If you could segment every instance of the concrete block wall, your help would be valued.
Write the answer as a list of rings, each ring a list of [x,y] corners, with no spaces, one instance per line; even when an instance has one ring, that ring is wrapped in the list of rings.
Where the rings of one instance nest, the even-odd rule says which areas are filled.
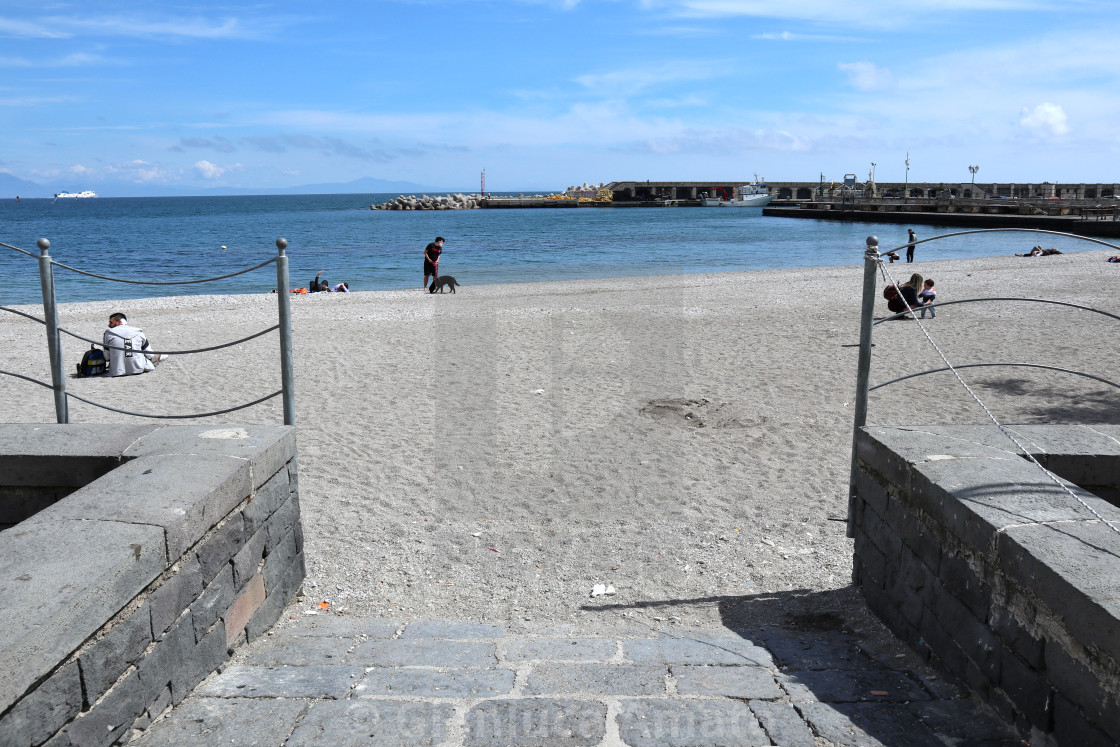
[[[282,426],[211,427],[201,426],[0,425],[0,482],[13,488],[11,494],[64,484],[69,494],[0,533],[0,745],[18,747],[113,744],[126,740],[188,694],[205,677],[229,658],[231,651],[269,630],[304,579],[303,540],[299,517],[298,480],[294,429]]]
[[[1120,487],[1120,426],[1018,426],[1013,429],[1020,441],[1078,497],[1074,498],[1028,459],[994,426],[866,427],[856,438],[854,580],[875,613],[912,648],[941,664],[1035,744],[1114,745],[1120,743],[1120,533],[1091,514],[1086,505],[1120,528],[1120,510],[1114,503]]]

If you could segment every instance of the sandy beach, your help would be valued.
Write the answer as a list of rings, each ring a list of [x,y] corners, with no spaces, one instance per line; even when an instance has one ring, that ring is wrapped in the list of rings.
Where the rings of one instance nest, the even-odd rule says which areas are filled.
[[[308,576],[291,615],[326,600],[335,612],[398,619],[435,618],[501,622],[513,630],[539,630],[574,624],[588,632],[626,625],[714,627],[730,618],[748,624],[778,622],[791,613],[831,612],[849,620],[862,609],[850,588],[851,546],[845,527],[862,267],[849,267],[473,287],[468,276],[455,296],[410,290],[292,297],[301,495]],[[1120,322],[1076,309],[1021,303],[949,305],[924,324],[951,362],[1028,361],[1082,370],[1113,380],[1120,378]],[[70,392],[144,413],[196,413],[241,404],[279,389],[278,337],[274,333],[230,350],[174,356],[151,374],[117,379],[67,379]],[[1120,269],[1103,249],[1039,258],[1001,257],[888,265],[899,282],[915,271],[935,278],[941,301],[997,296],[1044,298],[1088,305],[1120,315]],[[99,340],[109,313],[123,309],[159,350],[177,351],[239,338],[276,323],[276,296],[246,295],[64,304],[61,326]],[[964,369],[963,377],[1003,423],[1120,423],[1120,392],[1092,380],[1040,369]],[[873,392],[868,422],[886,424],[981,423],[988,418],[950,374],[935,374]],[[914,320],[876,326],[872,383],[944,365]],[[50,381],[48,358],[41,326],[0,313],[6,370]],[[53,402],[47,389],[0,376],[5,422],[54,422]],[[208,423],[282,423],[280,399]],[[71,401],[71,422],[132,422],[138,419]],[[88,345],[64,336],[64,357],[70,373]],[[612,585],[617,594],[589,599],[594,584]]]

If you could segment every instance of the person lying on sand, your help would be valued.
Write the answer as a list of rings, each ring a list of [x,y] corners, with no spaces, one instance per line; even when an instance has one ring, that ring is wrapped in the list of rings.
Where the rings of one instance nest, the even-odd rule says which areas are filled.
[[[1014,255],[1020,257],[1037,256],[1048,256],[1062,253],[1059,249],[1053,248],[1043,249],[1040,245],[1036,245],[1031,252],[1022,254],[1016,254]]]

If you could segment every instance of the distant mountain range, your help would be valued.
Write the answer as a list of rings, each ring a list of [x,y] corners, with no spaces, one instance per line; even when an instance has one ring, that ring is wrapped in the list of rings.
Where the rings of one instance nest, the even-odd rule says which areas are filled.
[[[366,177],[347,182],[303,185],[283,188],[243,188],[217,187],[207,189],[126,184],[71,184],[54,187],[48,187],[16,177],[9,173],[0,172],[0,198],[9,199],[18,196],[22,198],[52,198],[56,192],[92,189],[103,197],[192,196],[287,194],[339,194],[451,192],[456,190],[427,186],[405,181],[393,181]]]

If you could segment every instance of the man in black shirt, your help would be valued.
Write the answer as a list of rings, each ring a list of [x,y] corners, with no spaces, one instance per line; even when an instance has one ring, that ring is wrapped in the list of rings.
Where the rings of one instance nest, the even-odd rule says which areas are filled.
[[[430,275],[433,279],[438,278],[438,265],[444,242],[444,237],[437,237],[434,241],[428,244],[424,252],[424,283],[421,289],[427,289],[429,284],[428,279]]]

